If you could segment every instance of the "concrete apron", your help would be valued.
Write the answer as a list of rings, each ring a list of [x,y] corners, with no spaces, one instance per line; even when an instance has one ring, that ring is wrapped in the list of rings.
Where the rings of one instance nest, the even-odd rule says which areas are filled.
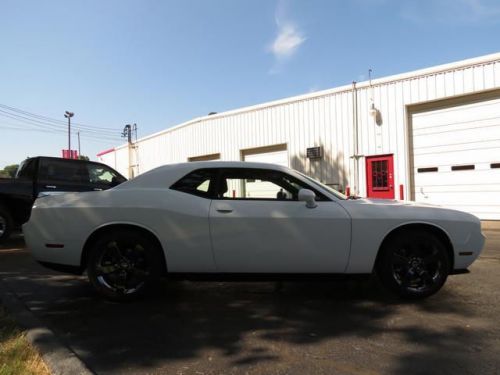
[[[481,227],[484,232],[484,230],[493,231],[500,231],[500,220],[495,220],[497,221],[481,221]]]

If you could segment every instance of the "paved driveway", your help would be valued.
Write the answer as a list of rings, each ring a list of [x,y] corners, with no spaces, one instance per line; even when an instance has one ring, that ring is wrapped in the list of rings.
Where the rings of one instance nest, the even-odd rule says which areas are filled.
[[[388,297],[371,281],[256,283],[182,282],[164,282],[157,297],[129,304],[109,303],[98,298],[83,277],[68,276],[44,269],[32,260],[20,236],[0,248],[0,275],[32,311],[58,335],[91,369],[100,374],[342,374],[373,374],[378,373],[411,374],[500,374],[500,232],[488,232],[486,253],[471,268],[471,274],[450,277],[443,291],[426,301],[407,303]]]

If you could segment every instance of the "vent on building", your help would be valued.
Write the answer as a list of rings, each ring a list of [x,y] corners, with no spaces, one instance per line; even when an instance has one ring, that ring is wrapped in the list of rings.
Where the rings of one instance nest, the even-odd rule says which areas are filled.
[[[312,159],[317,159],[322,158],[323,154],[322,149],[322,147],[309,147],[311,148],[307,148],[306,153],[307,158]]]
[[[424,168],[419,168],[418,167],[417,172],[420,173],[437,172],[438,171],[438,167],[428,167]]]
[[[476,169],[474,165],[460,165],[458,166],[452,166],[451,169],[453,171],[472,170]]]

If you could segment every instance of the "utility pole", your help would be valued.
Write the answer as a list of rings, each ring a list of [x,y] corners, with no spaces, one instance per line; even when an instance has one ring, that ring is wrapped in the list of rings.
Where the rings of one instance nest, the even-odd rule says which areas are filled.
[[[78,138],[78,153],[79,157],[81,155],[80,146],[80,131],[77,132]]]
[[[133,143],[132,142],[132,135],[131,126],[130,124],[126,124],[124,128],[122,133],[122,137],[126,137],[129,144]]]
[[[137,143],[137,125],[135,122],[132,127],[132,130],[135,135],[135,143]]]
[[[68,119],[68,155],[72,160],[71,143],[71,117],[75,116],[73,112],[65,111],[64,117]]]
[[[137,137],[138,139],[137,130],[137,125],[138,124],[134,123],[132,129],[135,135],[135,141],[133,146],[135,154],[135,165],[137,174],[139,174],[139,159],[138,146]]]
[[[137,124],[132,124],[134,125],[126,124],[122,132],[122,137],[127,138],[128,144],[128,148],[129,172],[129,178],[134,178],[134,166],[136,169],[135,171],[138,175],[139,171],[139,165],[137,147]],[[133,143],[132,138],[132,133],[136,134],[135,135],[135,143]],[[134,163],[132,162],[134,158]]]
[[[124,128],[122,133],[122,137],[127,138],[128,144],[128,177],[129,179],[134,177],[132,162],[131,149],[132,151],[132,128],[130,124],[126,124]]]

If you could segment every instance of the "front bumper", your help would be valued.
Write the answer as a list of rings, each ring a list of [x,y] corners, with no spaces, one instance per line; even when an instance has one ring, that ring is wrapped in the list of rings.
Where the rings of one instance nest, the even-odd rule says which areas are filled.
[[[466,239],[466,241],[462,244],[455,246],[454,270],[458,271],[467,269],[480,255],[483,249],[486,238],[480,230],[472,231]]]

